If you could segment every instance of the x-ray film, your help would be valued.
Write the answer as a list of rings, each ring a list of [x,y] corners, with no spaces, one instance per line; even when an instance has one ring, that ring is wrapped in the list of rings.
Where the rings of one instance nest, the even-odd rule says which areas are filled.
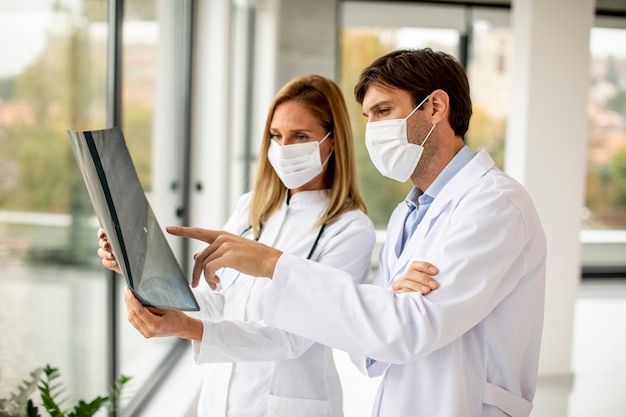
[[[128,286],[143,305],[172,310],[195,311],[199,309],[197,302],[183,273],[157,221],[139,180],[123,135],[119,127],[110,129],[90,131],[68,131],[71,144],[90,196],[93,207],[100,223],[106,232],[119,265]]]

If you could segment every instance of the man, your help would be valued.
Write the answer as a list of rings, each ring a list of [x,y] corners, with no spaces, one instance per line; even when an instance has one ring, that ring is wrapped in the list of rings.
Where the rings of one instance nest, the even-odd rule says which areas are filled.
[[[414,185],[405,202],[399,204],[390,219],[374,285],[354,285],[349,275],[222,232],[182,228],[168,228],[172,234],[206,240],[210,245],[196,257],[193,276],[196,283],[202,272],[211,279],[222,266],[234,267],[252,275],[273,279],[266,308],[265,323],[348,352],[366,374],[384,376],[374,405],[373,416],[402,417],[529,416],[535,391],[542,325],[546,255],[545,236],[533,203],[521,185],[495,167],[493,160],[484,150],[475,154],[463,143],[471,115],[469,85],[463,69],[452,56],[426,49],[397,51],[381,57],[363,71],[354,92],[368,120],[365,141],[372,160],[382,174],[402,182],[410,178]],[[389,289],[407,270],[413,261],[426,261],[438,267],[439,288],[426,295],[416,292],[395,294]]]

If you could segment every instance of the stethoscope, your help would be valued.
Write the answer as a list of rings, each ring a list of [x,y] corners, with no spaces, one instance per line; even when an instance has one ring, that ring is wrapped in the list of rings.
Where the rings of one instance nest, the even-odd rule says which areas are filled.
[[[308,260],[310,260],[318,244],[324,230],[327,224],[322,224],[312,246],[306,258]],[[239,278],[241,276],[241,272],[237,270],[237,274],[225,288],[221,289],[217,289],[212,292],[223,295],[225,293],[232,287]],[[252,226],[248,226],[244,231],[240,233],[240,236],[245,236],[252,228]],[[260,229],[259,235],[254,237],[255,242],[259,240],[262,233],[262,225]]]

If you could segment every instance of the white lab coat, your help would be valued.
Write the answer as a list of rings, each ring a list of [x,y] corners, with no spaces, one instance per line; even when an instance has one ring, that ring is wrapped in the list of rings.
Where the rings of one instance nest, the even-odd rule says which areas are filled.
[[[201,317],[204,327],[202,342],[192,342],[195,358],[198,364],[209,363],[199,401],[198,416],[261,417],[299,416],[306,417],[339,417],[343,415],[341,387],[330,348],[264,324],[263,320],[265,295],[271,280],[241,275],[232,287],[225,291],[224,296],[213,294],[204,281],[201,289],[194,291],[202,307]],[[370,271],[371,252],[375,242],[375,231],[369,218],[360,211],[352,211],[344,214],[324,229],[311,259],[343,271],[357,283],[365,279]],[[319,231],[314,225],[327,204],[328,196],[326,191],[298,192],[274,214],[264,225],[259,241],[299,257],[306,258]],[[240,198],[235,212],[224,229],[239,235],[247,228],[251,194],[246,194]]]
[[[420,417],[529,416],[535,391],[543,316],[546,245],[544,232],[530,198],[519,184],[496,168],[490,156],[482,150],[440,191],[402,253],[398,253],[407,206],[402,202],[392,214],[374,285],[355,285],[348,274],[286,255],[279,258],[268,297],[265,315],[266,323],[351,353],[353,359],[369,375],[383,375],[372,414],[383,417]],[[441,270],[437,277],[441,287],[426,296],[416,293],[393,294],[389,287],[407,268],[411,261],[417,259],[430,261]],[[367,368],[365,359],[354,354],[364,355],[376,361]]]

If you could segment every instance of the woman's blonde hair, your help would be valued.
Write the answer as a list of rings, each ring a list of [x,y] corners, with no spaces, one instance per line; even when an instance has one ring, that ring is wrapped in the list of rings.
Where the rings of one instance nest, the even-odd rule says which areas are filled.
[[[359,209],[366,213],[366,207],[357,185],[353,135],[343,94],[335,82],[319,75],[309,75],[291,80],[277,93],[269,109],[257,165],[258,169],[254,187],[250,211],[250,223],[256,236],[260,235],[260,228],[280,206],[285,197],[286,189],[268,160],[267,154],[271,139],[270,127],[276,108],[282,103],[293,100],[308,110],[319,122],[334,140],[334,150],[327,164],[324,181],[330,197],[328,204],[318,220],[315,226],[330,223],[347,210]]]

